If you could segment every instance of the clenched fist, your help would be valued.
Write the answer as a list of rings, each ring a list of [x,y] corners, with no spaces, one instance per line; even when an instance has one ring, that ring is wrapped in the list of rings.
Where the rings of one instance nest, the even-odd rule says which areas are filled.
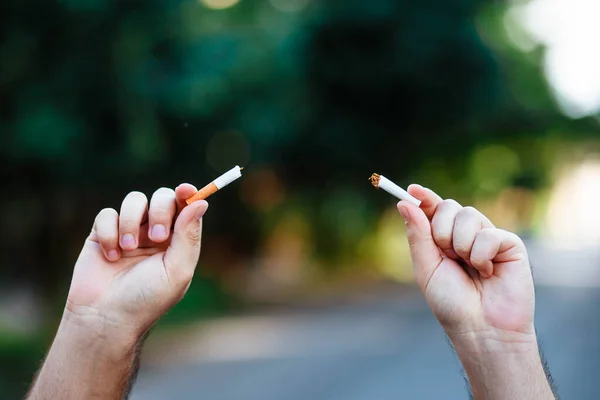
[[[522,241],[515,234],[496,228],[482,213],[471,207],[463,207],[454,200],[444,200],[430,190],[413,184],[408,191],[422,202],[420,209],[406,202],[400,202],[398,208],[407,223],[407,233],[417,281],[435,315],[450,335],[457,333],[478,332],[492,330],[533,334],[534,298],[533,281],[526,250]]]
[[[554,399],[539,353],[534,325],[535,294],[532,275],[525,246],[518,236],[495,227],[482,213],[471,207],[463,207],[454,200],[444,200],[432,191],[416,184],[407,188],[410,194],[422,201],[420,208],[402,200],[397,206],[407,225],[407,233],[416,280],[434,314],[441,323],[453,344],[468,376],[475,399],[522,400]]]

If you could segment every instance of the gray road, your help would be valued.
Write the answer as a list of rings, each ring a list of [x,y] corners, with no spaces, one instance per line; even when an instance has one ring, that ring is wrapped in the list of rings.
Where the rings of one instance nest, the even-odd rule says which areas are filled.
[[[254,315],[232,317],[203,323],[174,337],[154,335],[148,344],[141,373],[133,395],[133,400],[176,399],[232,400],[338,400],[467,399],[460,365],[451,350],[442,331],[419,294],[413,287],[388,286],[357,291],[336,301],[281,309]],[[536,324],[545,354],[563,399],[600,399],[600,249],[560,250],[553,245],[530,242],[528,247],[537,283]]]
[[[416,291],[410,288],[389,288],[373,293],[366,293],[354,300],[320,307],[308,307],[214,321],[169,342],[163,349],[149,352],[132,399],[177,399],[264,400],[277,399],[296,400],[463,399],[467,398],[459,364],[445,340],[443,333]],[[540,287],[538,291],[537,326],[547,358],[563,399],[600,399],[600,288]]]

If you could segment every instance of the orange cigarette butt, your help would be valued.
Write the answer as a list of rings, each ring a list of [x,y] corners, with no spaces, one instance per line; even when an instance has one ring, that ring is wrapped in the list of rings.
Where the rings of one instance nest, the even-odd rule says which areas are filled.
[[[192,196],[190,198],[186,199],[186,203],[189,205],[194,202],[199,200],[203,200],[207,198],[219,190],[217,186],[216,186],[214,182],[211,182],[211,183],[207,185],[199,190]]]

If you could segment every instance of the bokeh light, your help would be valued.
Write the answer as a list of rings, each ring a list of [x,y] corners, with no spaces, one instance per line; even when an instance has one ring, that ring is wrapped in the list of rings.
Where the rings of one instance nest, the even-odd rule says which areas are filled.
[[[597,247],[600,242],[600,208],[597,203],[600,198],[600,161],[595,159],[584,160],[581,164],[576,164],[565,170],[551,194],[548,208],[546,236],[556,248],[567,249],[579,249],[592,246]]]
[[[282,181],[272,169],[266,168],[258,168],[254,167],[247,170],[242,183],[242,199],[249,204],[255,209],[261,212],[267,212],[272,210],[279,205],[285,200],[285,189]]]
[[[545,47],[544,66],[547,77],[555,92],[558,100],[565,113],[575,118],[600,112],[600,51],[596,41],[600,35],[600,25],[598,21],[600,14],[600,3],[596,0],[535,0],[530,3],[517,5],[510,14],[525,30],[533,41]],[[524,50],[532,50],[531,40],[520,35],[515,42],[524,46]]]
[[[490,145],[475,150],[471,157],[471,164],[470,168],[472,182],[473,180],[474,187],[485,192],[499,193],[501,189],[510,185],[512,179],[520,169],[519,157],[512,150],[506,146],[496,145]]]
[[[202,4],[208,8],[216,10],[226,9],[234,6],[239,3],[240,0],[199,0]]]

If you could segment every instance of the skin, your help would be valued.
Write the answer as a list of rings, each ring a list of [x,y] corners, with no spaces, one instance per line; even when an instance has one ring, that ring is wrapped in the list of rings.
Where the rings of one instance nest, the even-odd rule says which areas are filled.
[[[185,199],[195,193],[196,188],[188,184],[182,184],[175,191],[165,188],[157,189],[149,203],[146,196],[138,192],[129,193],[123,201],[119,212],[113,209],[104,209],[97,215],[93,228],[82,249],[74,269],[71,285],[62,319],[57,334],[46,359],[28,395],[27,399],[119,399],[127,397],[137,369],[139,352],[143,339],[155,321],[180,300],[188,289],[199,258],[202,218],[209,205],[203,200],[185,207]]]
[[[535,300],[533,279],[525,246],[517,235],[497,228],[482,214],[472,207],[463,207],[454,200],[445,200],[432,191],[418,185],[411,185],[407,191],[422,202],[420,208],[402,200],[398,205],[398,210],[406,222],[407,233],[416,280],[428,304],[450,338],[465,369],[475,399],[498,400],[542,400],[555,398],[546,376],[539,352],[534,325]]]
[[[133,192],[126,196],[119,211],[107,209],[101,211],[75,265],[70,291],[58,331],[47,357],[28,395],[28,399],[121,399],[127,397],[137,371],[139,354],[145,336],[155,321],[181,299],[189,287],[200,254],[201,220],[209,205],[203,200],[186,207],[184,200],[197,191],[192,185],[182,184],[175,191],[163,188],[156,191],[149,202],[142,193]],[[534,287],[525,247],[517,235],[495,228],[490,221],[475,209],[461,206],[452,200],[443,200],[433,192],[415,184],[408,191],[423,202],[420,208],[402,201],[397,207],[406,222],[416,279],[429,305],[449,336],[464,366],[476,399],[537,399],[555,399],[541,363],[533,322],[534,310]]]

